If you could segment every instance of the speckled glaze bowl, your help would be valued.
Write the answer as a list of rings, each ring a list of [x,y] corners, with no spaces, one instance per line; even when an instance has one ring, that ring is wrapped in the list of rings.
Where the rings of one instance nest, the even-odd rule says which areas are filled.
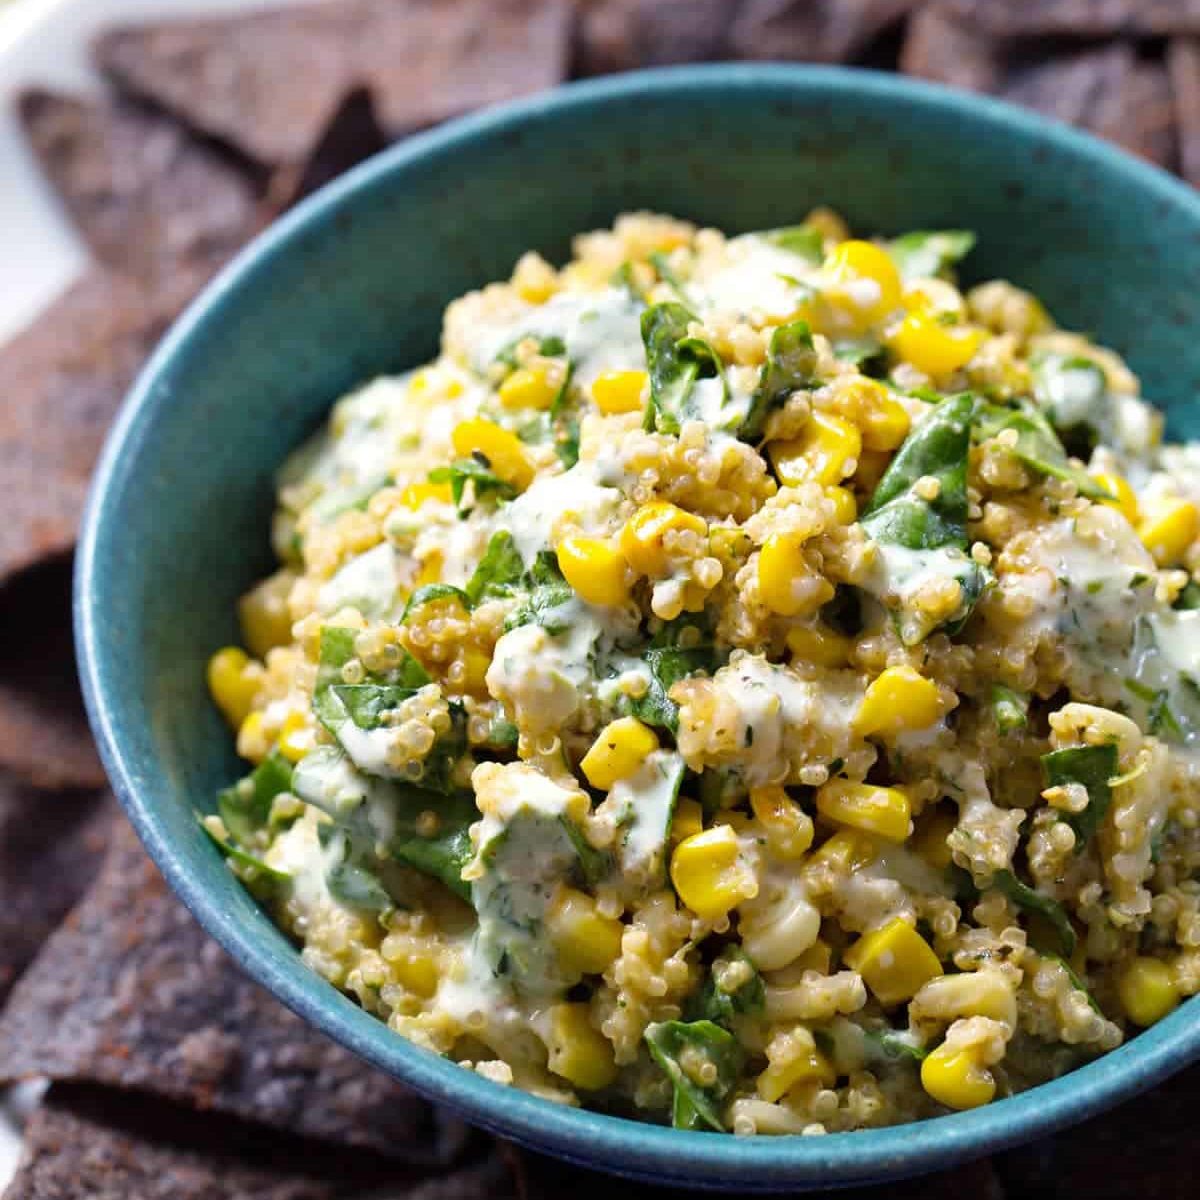
[[[1200,999],[1192,1000],[1147,1033],[1069,1076],[985,1108],[899,1128],[825,1136],[745,1139],[667,1129],[564,1107],[495,1084],[411,1045],[306,969],[292,946],[235,880],[195,824],[192,813],[239,773],[230,738],[206,696],[203,665],[213,649],[234,637],[234,598],[268,568],[273,471],[343,391],[377,373],[405,367],[434,354],[443,306],[457,294],[506,274],[527,247],[562,257],[573,233],[606,224],[620,211],[644,206],[735,231],[792,223],[818,202],[839,208],[857,230],[886,233],[921,227],[966,226],[980,234],[968,276],[1004,275],[1037,292],[1067,326],[1087,330],[1125,354],[1179,435],[1200,435],[1200,198],[1170,177],[1093,140],[994,102],[869,72],[782,66],[717,66],[637,74],[588,83],[470,118],[404,142],[327,187],[252,244],[175,325],[134,387],[103,455],[77,559],[77,638],[90,717],[115,788],[149,851],[190,909],[247,972],[321,1030],[419,1091],[495,1132],[578,1163],[666,1183],[745,1190],[782,1190],[876,1181],[940,1168],[1076,1122],[1158,1081],[1200,1055]]]

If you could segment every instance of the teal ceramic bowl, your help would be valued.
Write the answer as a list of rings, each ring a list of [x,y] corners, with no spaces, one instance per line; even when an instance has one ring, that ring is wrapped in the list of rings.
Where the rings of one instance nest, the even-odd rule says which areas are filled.
[[[881,1180],[940,1168],[1069,1125],[1145,1088],[1200,1055],[1200,998],[1123,1047],[1063,1079],[981,1109],[899,1128],[827,1136],[745,1139],[672,1130],[558,1106],[494,1084],[405,1042],[313,974],[224,866],[191,815],[239,773],[231,741],[205,694],[205,658],[235,635],[234,599],[270,566],[267,538],[274,469],[351,385],[433,355],[444,304],[474,286],[505,275],[527,247],[563,257],[573,233],[606,224],[620,211],[645,206],[737,231],[791,223],[817,202],[834,205],[860,230],[893,234],[913,227],[967,226],[980,234],[969,273],[1006,276],[1036,291],[1067,326],[1088,330],[1126,354],[1179,436],[1200,433],[1200,198],[1168,176],[1088,138],[997,103],[874,73],[783,66],[720,66],[637,74],[589,83],[467,119],[400,144],[326,188],[253,243],[197,301],[164,341],[131,393],[100,465],[77,560],[77,638],[91,719],[116,790],[152,856],[195,915],[249,974],[324,1032],[413,1088],[499,1134],[582,1164],[666,1183],[744,1190],[798,1189]]]

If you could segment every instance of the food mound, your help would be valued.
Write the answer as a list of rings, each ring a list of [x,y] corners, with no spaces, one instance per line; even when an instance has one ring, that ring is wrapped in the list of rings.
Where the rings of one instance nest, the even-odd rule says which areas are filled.
[[[775,1134],[856,1130],[982,1105],[1060,1074],[1116,1046],[1200,989],[1200,848],[1196,745],[1200,731],[1200,447],[1161,445],[1161,422],[1116,354],[1057,328],[1035,297],[1003,281],[959,291],[953,271],[974,241],[965,231],[915,232],[891,241],[854,240],[835,213],[818,209],[801,225],[734,237],[645,213],[579,238],[565,268],[525,254],[510,278],[451,303],[436,361],[353,392],[280,472],[273,540],[282,567],[241,601],[245,650],[224,648],[210,661],[210,688],[254,771],[223,793],[204,826],[317,972],[406,1037],[488,1078],[551,1098],[692,1129]]]

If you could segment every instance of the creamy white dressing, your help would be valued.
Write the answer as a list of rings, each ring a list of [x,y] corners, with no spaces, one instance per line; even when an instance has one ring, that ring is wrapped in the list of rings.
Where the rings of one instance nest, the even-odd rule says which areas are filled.
[[[974,567],[967,555],[957,547],[917,549],[876,541],[877,559],[872,575],[863,583],[864,590],[875,596],[884,606],[898,614],[901,632],[906,642],[919,641],[935,628],[919,608],[918,599],[931,584],[953,581],[960,584]],[[962,617],[963,611],[961,605],[959,610],[946,619],[950,622]]]
[[[323,615],[329,615],[345,607],[355,607],[366,617],[387,620],[397,617],[403,606],[400,600],[400,592],[409,582],[403,560],[390,543],[384,542],[346,562],[321,588],[318,595],[318,611]]]
[[[804,282],[814,280],[817,272],[807,258],[778,246],[760,235],[751,234],[728,240],[721,260],[712,269],[704,270],[704,264],[685,288],[687,300],[702,317],[719,312],[747,314],[756,310],[781,323],[796,312],[807,290]]]
[[[468,353],[472,367],[482,375],[501,353],[523,337],[560,338],[574,367],[574,380],[587,391],[599,375],[608,371],[645,369],[645,358],[640,328],[641,307],[624,289],[611,288],[595,293],[561,292],[540,306],[528,305],[514,315],[511,311],[499,322],[480,321],[476,325]]]
[[[604,534],[611,528],[622,500],[622,494],[617,488],[602,486],[595,481],[593,463],[581,462],[561,474],[540,477],[522,494],[505,507],[497,517],[497,524],[511,533],[514,543],[527,567],[531,564],[539,552],[554,549],[555,526],[569,515],[585,534]]]
[[[276,834],[270,847],[264,856],[265,864],[290,876],[289,888],[292,896],[307,913],[325,906],[337,906],[329,892],[326,881],[328,867],[327,852],[321,845],[318,831],[321,817],[317,811],[310,809],[286,829]]]
[[[684,769],[682,758],[675,752],[660,750],[650,754],[635,774],[616,783],[611,790],[606,804],[611,806],[618,822],[617,860],[622,881],[631,880],[641,885],[653,880],[661,880],[665,866],[666,844],[676,800]]]

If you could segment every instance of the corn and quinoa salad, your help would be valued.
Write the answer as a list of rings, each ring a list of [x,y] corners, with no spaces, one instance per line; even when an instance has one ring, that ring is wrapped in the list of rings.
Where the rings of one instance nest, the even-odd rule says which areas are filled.
[[[222,794],[205,827],[317,972],[409,1039],[491,1079],[554,1099],[694,1129],[777,1134],[855,1130],[988,1104],[1111,1050],[1200,988],[1200,513],[1200,446],[1161,444],[1161,422],[1116,354],[1057,328],[1036,298],[1003,281],[959,291],[953,269],[974,241],[965,231],[916,232],[891,241],[854,240],[835,213],[817,209],[801,225],[735,237],[646,213],[580,237],[561,271],[528,253],[511,276],[448,307],[440,357],[416,372],[375,381],[337,403],[328,427],[282,468],[273,537],[282,567],[241,601],[245,645],[213,656],[209,685],[254,771]]]

